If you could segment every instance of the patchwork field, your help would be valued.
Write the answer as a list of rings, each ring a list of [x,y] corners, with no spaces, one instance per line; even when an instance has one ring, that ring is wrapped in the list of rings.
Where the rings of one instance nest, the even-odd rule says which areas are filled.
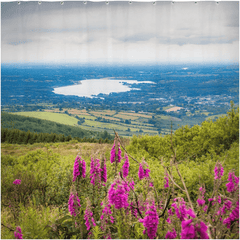
[[[93,111],[84,109],[62,108],[64,109],[55,108],[47,109],[43,111],[29,112],[15,112],[15,114],[43,119],[52,121],[63,124],[74,126],[78,126],[82,128],[82,129],[98,131],[106,131],[111,134],[114,134],[113,130],[117,130],[120,136],[130,136],[142,134],[146,134],[153,135],[158,134],[161,130],[161,134],[170,134],[171,122],[175,122],[175,124],[188,124],[188,122],[183,123],[182,119],[168,115],[164,114],[156,115],[152,113],[140,112],[136,113],[132,111],[127,112],[121,111],[104,110],[100,111]],[[214,120],[217,116],[218,117],[223,115],[218,115],[208,116],[209,112],[203,112],[197,111],[194,113],[186,112],[186,116],[185,120],[192,116],[196,114],[205,115],[206,119],[210,119]],[[168,106],[163,110],[171,109],[175,108],[175,106]],[[157,125],[153,122],[157,120],[159,123]]]

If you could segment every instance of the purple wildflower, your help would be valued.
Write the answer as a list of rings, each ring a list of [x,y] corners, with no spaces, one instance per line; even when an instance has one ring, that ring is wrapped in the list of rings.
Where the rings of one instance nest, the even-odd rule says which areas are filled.
[[[205,200],[203,199],[197,199],[197,202],[199,206],[203,206],[205,204]]]
[[[223,207],[221,208],[220,209],[222,215],[225,214],[226,214],[225,209],[230,210],[232,206],[232,202],[229,200],[228,200],[223,203]]]
[[[118,179],[112,184],[109,190],[108,195],[109,203],[115,206],[116,209],[125,208],[126,208],[129,206],[128,201],[128,189],[130,192],[130,188],[126,189],[126,184]]]
[[[165,237],[165,239],[175,239],[177,236],[177,234],[174,228],[173,227],[173,231],[172,232],[168,231]]]
[[[129,160],[127,154],[125,154],[125,158],[126,160],[123,165],[122,168],[123,177],[126,178],[128,176],[129,170]]]
[[[217,162],[214,169],[215,175],[214,179],[216,180],[217,179],[221,179],[222,175],[223,177],[224,170],[220,162]]]
[[[80,176],[80,177],[85,178],[86,176],[86,164],[84,160],[82,159],[80,158],[82,157],[77,156],[74,163],[73,172],[73,182],[76,181],[77,177]]]
[[[144,177],[144,171],[141,164],[140,163],[139,168],[138,175],[140,180],[142,180]]]
[[[154,239],[156,236],[157,229],[159,222],[159,218],[156,209],[155,204],[151,205],[151,206],[148,204],[144,219],[140,219],[139,222],[142,222],[145,229],[143,233],[145,234],[146,230],[149,238],[150,239]]]
[[[95,159],[95,160],[92,158],[90,166],[90,179],[91,179],[90,183],[94,185],[97,184],[97,185],[101,183],[101,172],[103,171],[100,167],[100,161],[99,159]]]
[[[20,227],[18,225],[16,228],[16,232],[15,230],[14,233],[15,239],[23,239],[23,235]]]
[[[164,188],[168,188],[169,186],[169,180],[167,172],[165,178],[164,176],[165,181]]]
[[[101,181],[105,182],[106,184],[107,180],[107,172],[106,163],[106,159],[104,159],[103,165],[101,169],[102,170],[101,173]]]
[[[117,162],[120,163],[122,158],[121,155],[121,150],[119,142],[118,144],[118,149]]]
[[[189,209],[186,208],[185,202],[182,198],[178,199],[177,199],[178,201],[178,205],[177,202],[174,203],[170,206],[174,207],[175,211],[175,212],[177,216],[180,220],[181,221],[185,221],[183,220],[187,219],[188,215],[194,218],[196,217],[195,214],[191,208]]]
[[[76,193],[74,196],[74,193],[71,193],[69,197],[68,206],[68,207],[70,214],[74,216],[75,218],[76,216],[79,212],[79,210],[77,210],[81,207],[80,202],[80,200],[77,195]]]
[[[230,214],[228,218],[224,219],[223,224],[226,224],[228,229],[229,228],[231,227],[231,223],[236,219],[239,219],[239,198],[238,201],[237,201],[235,209]]]
[[[200,234],[200,238],[203,239],[209,239],[209,237],[207,233],[207,229],[209,228],[205,225],[205,223],[201,221],[199,226],[199,224],[196,224],[195,227],[195,231],[199,233]]]
[[[238,187],[239,181],[239,177],[236,177],[234,173],[235,172],[229,172],[229,176],[228,179],[229,183],[226,184],[227,190],[228,192],[232,192],[236,191],[236,190]]]
[[[136,219],[137,217],[137,213],[138,213],[136,208],[135,207],[133,202],[131,202],[130,205],[131,215],[135,217]]]
[[[104,232],[106,229],[106,223],[107,225],[110,221],[113,225],[114,221],[114,217],[112,216],[111,205],[109,204],[107,204],[102,211],[102,215],[100,216],[101,222],[101,228]]]
[[[208,208],[208,206],[206,204],[203,209],[204,212],[206,212]]]
[[[190,223],[192,223],[192,219],[188,219],[190,220],[182,221],[182,230],[180,234],[181,235],[181,239],[195,239],[196,237],[194,226]]]
[[[21,180],[19,179],[17,179],[13,181],[13,184],[18,185],[20,185],[21,184]]]
[[[84,218],[86,227],[87,227],[87,230],[90,230],[91,227],[96,226],[95,220],[94,220],[92,211],[91,210],[90,204],[91,204],[89,200],[87,202],[87,206],[85,212]]]
[[[111,163],[115,162],[116,153],[115,142],[114,140],[114,143],[110,153],[110,161]]]
[[[143,162],[139,164],[139,170],[138,175],[140,180],[142,180],[144,178],[149,178],[149,174],[150,170],[149,171],[148,166],[146,162],[145,161],[141,161]]]

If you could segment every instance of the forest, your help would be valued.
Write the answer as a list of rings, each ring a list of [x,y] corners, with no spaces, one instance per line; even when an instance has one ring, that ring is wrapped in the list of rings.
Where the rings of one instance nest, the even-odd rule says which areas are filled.
[[[192,127],[183,126],[165,136],[154,136],[144,135],[134,136],[128,141],[122,138],[115,132],[114,143],[87,143],[75,141],[55,143],[50,141],[43,146],[38,142],[32,144],[2,143],[1,168],[1,193],[2,197],[1,206],[1,239],[19,238],[32,239],[106,239],[197,239],[239,239],[239,109],[232,103],[227,115],[214,121],[210,119]]]

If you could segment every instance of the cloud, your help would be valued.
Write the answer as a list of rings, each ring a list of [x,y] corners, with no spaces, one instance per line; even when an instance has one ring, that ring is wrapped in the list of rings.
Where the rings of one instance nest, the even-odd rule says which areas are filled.
[[[175,61],[179,60],[196,61],[209,60],[213,61],[232,60],[238,60],[238,45],[235,43],[239,41],[238,19],[239,15],[238,2],[222,2],[218,5],[213,2],[200,2],[196,5],[192,2],[178,2],[173,5],[169,2],[157,2],[156,6],[151,3],[142,3],[134,2],[131,6],[126,2],[111,2],[108,6],[103,2],[89,2],[85,5],[81,2],[65,2],[63,6],[56,2],[44,2],[40,5],[35,2],[22,2],[19,6],[15,2],[2,4],[2,61],[19,60],[38,61],[139,61]]]

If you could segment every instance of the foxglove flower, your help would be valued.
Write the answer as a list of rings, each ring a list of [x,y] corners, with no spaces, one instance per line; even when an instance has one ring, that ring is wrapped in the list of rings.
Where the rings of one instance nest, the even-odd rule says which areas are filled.
[[[111,163],[115,162],[116,154],[115,141],[114,142],[114,143],[110,153],[110,161]]]
[[[204,196],[205,192],[205,188],[201,187],[199,189],[200,192],[199,197],[197,200],[197,202],[200,207],[204,205],[205,203]]]
[[[125,208],[125,209],[129,206],[128,201],[128,196],[131,189],[134,189],[134,183],[133,181],[129,183],[122,180],[118,178],[115,181],[111,186],[108,192],[108,199],[110,204],[115,206],[116,209]]]
[[[73,172],[73,182],[75,182],[78,176],[84,178],[86,177],[86,164],[84,160],[82,159],[80,158],[82,157],[77,156],[74,163]]]
[[[239,219],[239,198],[237,202],[236,201],[236,206],[232,212],[233,213],[230,213],[229,217],[225,219],[224,218],[223,224],[226,224],[228,229],[229,228],[231,227],[231,224],[234,220]]]
[[[123,165],[122,168],[122,173],[124,178],[126,178],[128,176],[129,170],[129,160],[127,154],[125,154],[125,158],[126,160]]]
[[[217,179],[221,179],[222,175],[223,177],[224,170],[220,162],[217,162],[214,169],[215,175],[214,179],[216,180]]]
[[[201,239],[209,239],[209,237],[207,233],[207,231],[208,227],[206,226],[204,222],[201,221],[200,224],[198,222],[195,226],[195,232],[198,232],[200,236]]]
[[[177,234],[174,228],[173,227],[173,231],[172,232],[168,231],[165,237],[165,239],[175,239],[177,236]]]
[[[90,179],[91,179],[90,183],[94,185],[97,184],[98,186],[101,182],[101,172],[103,171],[100,167],[100,161],[99,159],[95,159],[95,160],[92,158],[90,166]]]
[[[106,224],[112,223],[113,225],[114,221],[114,217],[112,216],[111,205],[109,204],[107,204],[102,211],[102,215],[100,216],[101,222],[101,228],[104,232],[106,229]]]
[[[147,211],[146,211],[144,219],[139,219],[139,222],[142,222],[145,229],[143,233],[147,232],[149,239],[154,239],[156,236],[157,229],[159,222],[159,218],[156,209],[155,204],[151,205],[148,204]]]
[[[101,181],[106,183],[107,181],[107,172],[106,163],[106,159],[104,159],[104,161],[102,163],[103,166],[101,168],[102,172],[101,170]]]
[[[174,207],[175,211],[175,212],[177,216],[180,220],[181,221],[183,221],[187,219],[188,217],[188,215],[192,217],[193,218],[197,217],[196,216],[192,209],[191,208],[187,209],[185,203],[184,199],[182,198],[178,198],[173,200],[176,201],[170,206]],[[177,203],[178,201],[178,205]]]
[[[164,188],[168,188],[169,186],[169,180],[167,172],[165,178],[164,176],[165,181]]]
[[[16,227],[16,231],[14,231],[15,240],[16,239],[23,239],[23,236],[21,228],[18,226]]]
[[[181,239],[195,239],[196,237],[194,225],[190,224],[192,223],[192,219],[187,220],[183,221],[182,222],[182,230],[180,234],[181,235]]]
[[[149,174],[150,170],[149,171],[148,166],[146,162],[145,161],[141,161],[143,162],[139,164],[139,168],[138,175],[140,180],[142,180],[144,178],[149,178]]]
[[[227,190],[228,192],[232,192],[236,191],[236,190],[238,187],[239,181],[239,177],[236,177],[234,173],[235,172],[230,172],[229,175],[228,179],[229,183],[226,184]]]
[[[88,232],[89,231],[91,227],[96,226],[95,220],[94,220],[92,211],[91,210],[90,204],[91,206],[91,204],[89,200],[87,200],[87,206],[85,212],[84,218],[86,227],[87,227]]]
[[[70,214],[74,216],[75,218],[76,216],[79,212],[79,208],[81,207],[80,203],[80,199],[78,198],[77,194],[71,193],[69,197],[68,206],[68,207]]]
[[[13,181],[13,184],[18,185],[20,185],[21,184],[21,180],[19,179],[17,179]]]
[[[121,150],[119,142],[118,144],[118,149],[117,162],[120,163],[122,158],[121,155]]]
[[[205,204],[205,200],[203,199],[197,199],[197,202],[199,206],[203,206]]]

